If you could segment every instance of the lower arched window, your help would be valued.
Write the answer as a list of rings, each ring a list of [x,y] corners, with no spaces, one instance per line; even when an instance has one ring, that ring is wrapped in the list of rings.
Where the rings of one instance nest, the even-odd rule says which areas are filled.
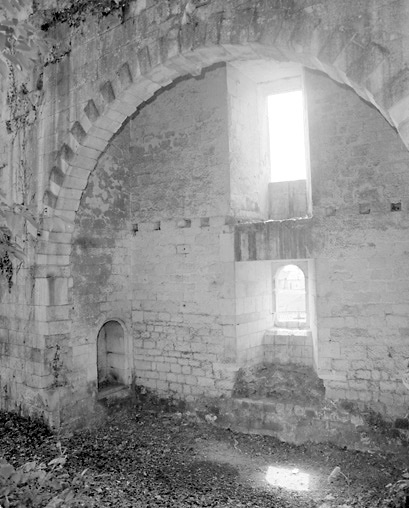
[[[297,265],[286,265],[278,270],[275,276],[275,321],[277,325],[300,327],[306,324],[307,320],[306,289],[306,284],[304,272]]]

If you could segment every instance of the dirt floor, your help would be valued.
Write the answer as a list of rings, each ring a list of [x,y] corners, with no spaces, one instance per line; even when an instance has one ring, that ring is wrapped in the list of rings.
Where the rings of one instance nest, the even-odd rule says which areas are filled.
[[[17,468],[28,461],[48,463],[58,455],[66,457],[58,472],[68,482],[81,476],[82,482],[78,489],[78,497],[66,503],[48,504],[40,500],[21,503],[18,488],[8,496],[7,505],[0,495],[0,506],[45,506],[49,507],[68,506],[143,508],[154,507],[250,507],[255,508],[294,507],[356,507],[407,506],[405,496],[388,501],[390,487],[385,487],[400,479],[408,466],[409,457],[403,449],[402,456],[371,454],[341,449],[326,444],[288,445],[270,437],[241,434],[219,428],[208,418],[187,412],[167,411],[160,407],[121,404],[111,407],[105,424],[93,428],[59,436],[51,433],[40,423],[0,412],[0,458]],[[57,448],[57,442],[61,443],[60,453]]]

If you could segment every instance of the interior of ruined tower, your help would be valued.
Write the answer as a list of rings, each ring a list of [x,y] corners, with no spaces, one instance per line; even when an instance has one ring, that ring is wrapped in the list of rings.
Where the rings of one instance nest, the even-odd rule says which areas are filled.
[[[83,363],[88,367],[78,374],[82,384],[92,383],[108,361],[114,386],[129,385],[134,377],[137,384],[192,399],[203,394],[215,396],[234,385],[234,376],[225,375],[229,364],[248,367],[264,362],[309,367],[324,383],[327,397],[370,402],[387,407],[391,398],[405,404],[406,390],[393,375],[406,369],[405,336],[401,318],[388,316],[387,309],[401,304],[391,281],[404,261],[404,243],[397,242],[405,215],[392,209],[392,203],[405,202],[402,166],[409,158],[396,132],[373,107],[348,88],[321,74],[290,63],[281,64],[262,61],[241,62],[208,68],[198,77],[183,78],[165,89],[127,121],[102,154],[84,192],[76,219],[71,261],[73,268],[73,337],[78,337],[76,365]],[[270,94],[295,85],[303,89],[308,120],[308,175],[305,180],[271,183],[267,100]],[[120,337],[106,350],[95,341],[95,321],[103,311],[116,321]],[[283,299],[298,299],[293,310],[306,313],[302,319],[285,314],[286,301],[280,305],[280,290]],[[294,286],[301,285],[301,293],[291,289],[291,266],[296,272]],[[232,227],[224,216],[236,217],[236,245]],[[132,336],[125,326],[132,322]]]
[[[144,61],[138,52],[138,66],[132,64],[132,52],[121,38],[127,29],[113,23],[113,28],[100,25],[92,35],[80,34],[69,58],[62,57],[45,68],[40,112],[28,130],[9,125],[11,141],[4,150],[1,183],[13,212],[7,212],[4,227],[26,254],[18,260],[10,254],[12,269],[10,288],[7,282],[5,253],[2,259],[0,364],[0,408],[41,415],[52,425],[75,424],[104,398],[127,396],[137,388],[192,404],[215,404],[228,425],[267,431],[285,438],[285,423],[304,418],[315,424],[296,439],[332,437],[331,421],[342,422],[348,431],[364,423],[363,414],[371,410],[392,423],[408,415],[409,392],[404,382],[409,362],[408,340],[409,280],[408,266],[409,154],[396,121],[372,100],[371,92],[333,67],[312,64],[314,59],[249,55],[243,42],[240,57],[224,58],[215,51],[211,59],[199,51],[195,70],[189,59],[158,65],[139,77]],[[15,204],[34,213],[35,218],[15,214]],[[82,43],[93,50],[98,66],[88,59]],[[109,39],[117,51],[107,58]],[[275,421],[269,412],[275,403]]]

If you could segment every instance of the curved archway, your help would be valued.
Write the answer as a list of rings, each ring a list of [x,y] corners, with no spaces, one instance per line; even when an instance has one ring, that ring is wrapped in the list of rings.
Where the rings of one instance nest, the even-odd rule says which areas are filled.
[[[329,67],[318,62],[314,66],[295,53],[288,52],[288,57],[278,60],[267,57],[269,47],[249,45],[247,46],[231,45],[228,51],[221,46],[190,51],[188,55],[180,55],[179,58],[186,60],[186,68],[175,66],[172,59],[157,64],[145,75],[140,75],[140,64],[134,69],[131,62],[124,62],[115,72],[117,78],[104,82],[100,87],[100,94],[103,99],[103,111],[96,106],[98,102],[97,97],[90,97],[84,109],[81,117],[73,122],[65,141],[59,148],[57,160],[51,170],[48,185],[44,193],[44,204],[47,209],[47,215],[60,217],[60,220],[72,221],[78,208],[82,194],[87,185],[89,176],[94,169],[98,159],[125,121],[164,87],[181,77],[198,72],[192,70],[188,60],[194,60],[199,71],[213,64],[243,60],[264,60],[267,66],[282,61],[290,61],[304,64],[309,63],[308,67],[322,71],[338,81],[350,86],[367,101],[371,100],[389,122],[390,116],[379,104],[374,101],[371,93],[352,82],[334,67]],[[205,52],[215,56],[206,59]]]
[[[179,13],[173,17],[174,24],[152,39],[132,41],[119,51],[124,43],[122,33],[126,28],[119,26],[111,37],[120,57],[109,61],[110,66],[93,88],[99,90],[93,96],[89,96],[80,116],[72,119],[68,132],[58,151],[58,157],[50,172],[50,178],[43,198],[48,216],[56,218],[46,226],[51,230],[68,231],[91,173],[99,156],[126,119],[161,88],[183,75],[200,73],[201,69],[214,63],[243,59],[263,59],[267,61],[293,61],[324,72],[334,79],[351,86],[357,93],[377,107],[388,121],[392,121],[400,129],[404,141],[409,141],[409,132],[404,129],[407,119],[401,106],[408,92],[402,91],[394,97],[387,96],[382,89],[390,79],[387,62],[390,52],[376,40],[377,35],[361,25],[345,30],[345,14],[335,11],[339,18],[330,21],[319,10],[312,7],[293,11],[264,2],[249,2],[236,10],[216,12],[217,0],[211,0],[208,9],[191,24],[183,23]],[[134,17],[143,16],[143,9]],[[358,20],[364,14],[356,12]],[[352,12],[358,9],[351,6]]]

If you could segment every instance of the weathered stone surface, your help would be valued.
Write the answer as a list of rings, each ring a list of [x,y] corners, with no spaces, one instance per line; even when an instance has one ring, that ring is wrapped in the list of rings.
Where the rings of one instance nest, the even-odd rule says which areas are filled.
[[[216,424],[239,432],[260,434],[273,436],[283,441],[299,444],[311,442],[331,442],[339,446],[362,451],[371,451],[376,450],[390,453],[396,451],[401,451],[402,444],[407,444],[406,428],[398,429],[393,427],[390,422],[385,422],[380,415],[373,413],[365,413],[361,416],[358,408],[340,404],[325,404],[325,401],[306,404],[300,404],[290,401],[283,403],[274,399],[234,398],[221,405]]]
[[[76,29],[65,23],[51,29],[58,46],[43,71],[41,104],[31,112],[30,123],[8,142],[5,128],[0,133],[1,184],[8,200],[35,211],[36,224],[12,219],[28,257],[23,268],[13,273],[13,289],[1,288],[1,306],[0,406],[42,412],[54,422],[61,423],[60,401],[79,412],[95,394],[97,334],[106,320],[117,319],[124,328],[128,376],[161,392],[191,398],[205,393],[219,395],[231,391],[236,361],[250,362],[262,355],[264,329],[272,325],[272,273],[287,262],[308,263],[311,300],[316,302],[314,364],[331,398],[357,400],[401,418],[409,398],[400,378],[408,360],[406,347],[409,286],[407,268],[408,154],[403,142],[408,143],[408,8],[401,2],[304,2],[230,1],[212,0],[184,14],[182,2],[131,1],[124,19],[118,10],[102,18],[88,14]],[[313,217],[299,221],[267,222],[268,149],[253,87],[258,81],[257,74],[286,59],[322,71],[352,88],[380,111],[370,107],[351,91],[318,74],[307,73],[305,79],[308,96]],[[234,79],[225,81],[225,62],[251,61],[258,62],[244,80],[239,64]],[[39,91],[31,87],[18,95],[24,104]],[[52,334],[52,363],[43,341]],[[54,359],[54,368],[63,375],[49,378]],[[398,128],[401,139],[379,113]],[[4,85],[0,83],[1,98],[7,97]]]

